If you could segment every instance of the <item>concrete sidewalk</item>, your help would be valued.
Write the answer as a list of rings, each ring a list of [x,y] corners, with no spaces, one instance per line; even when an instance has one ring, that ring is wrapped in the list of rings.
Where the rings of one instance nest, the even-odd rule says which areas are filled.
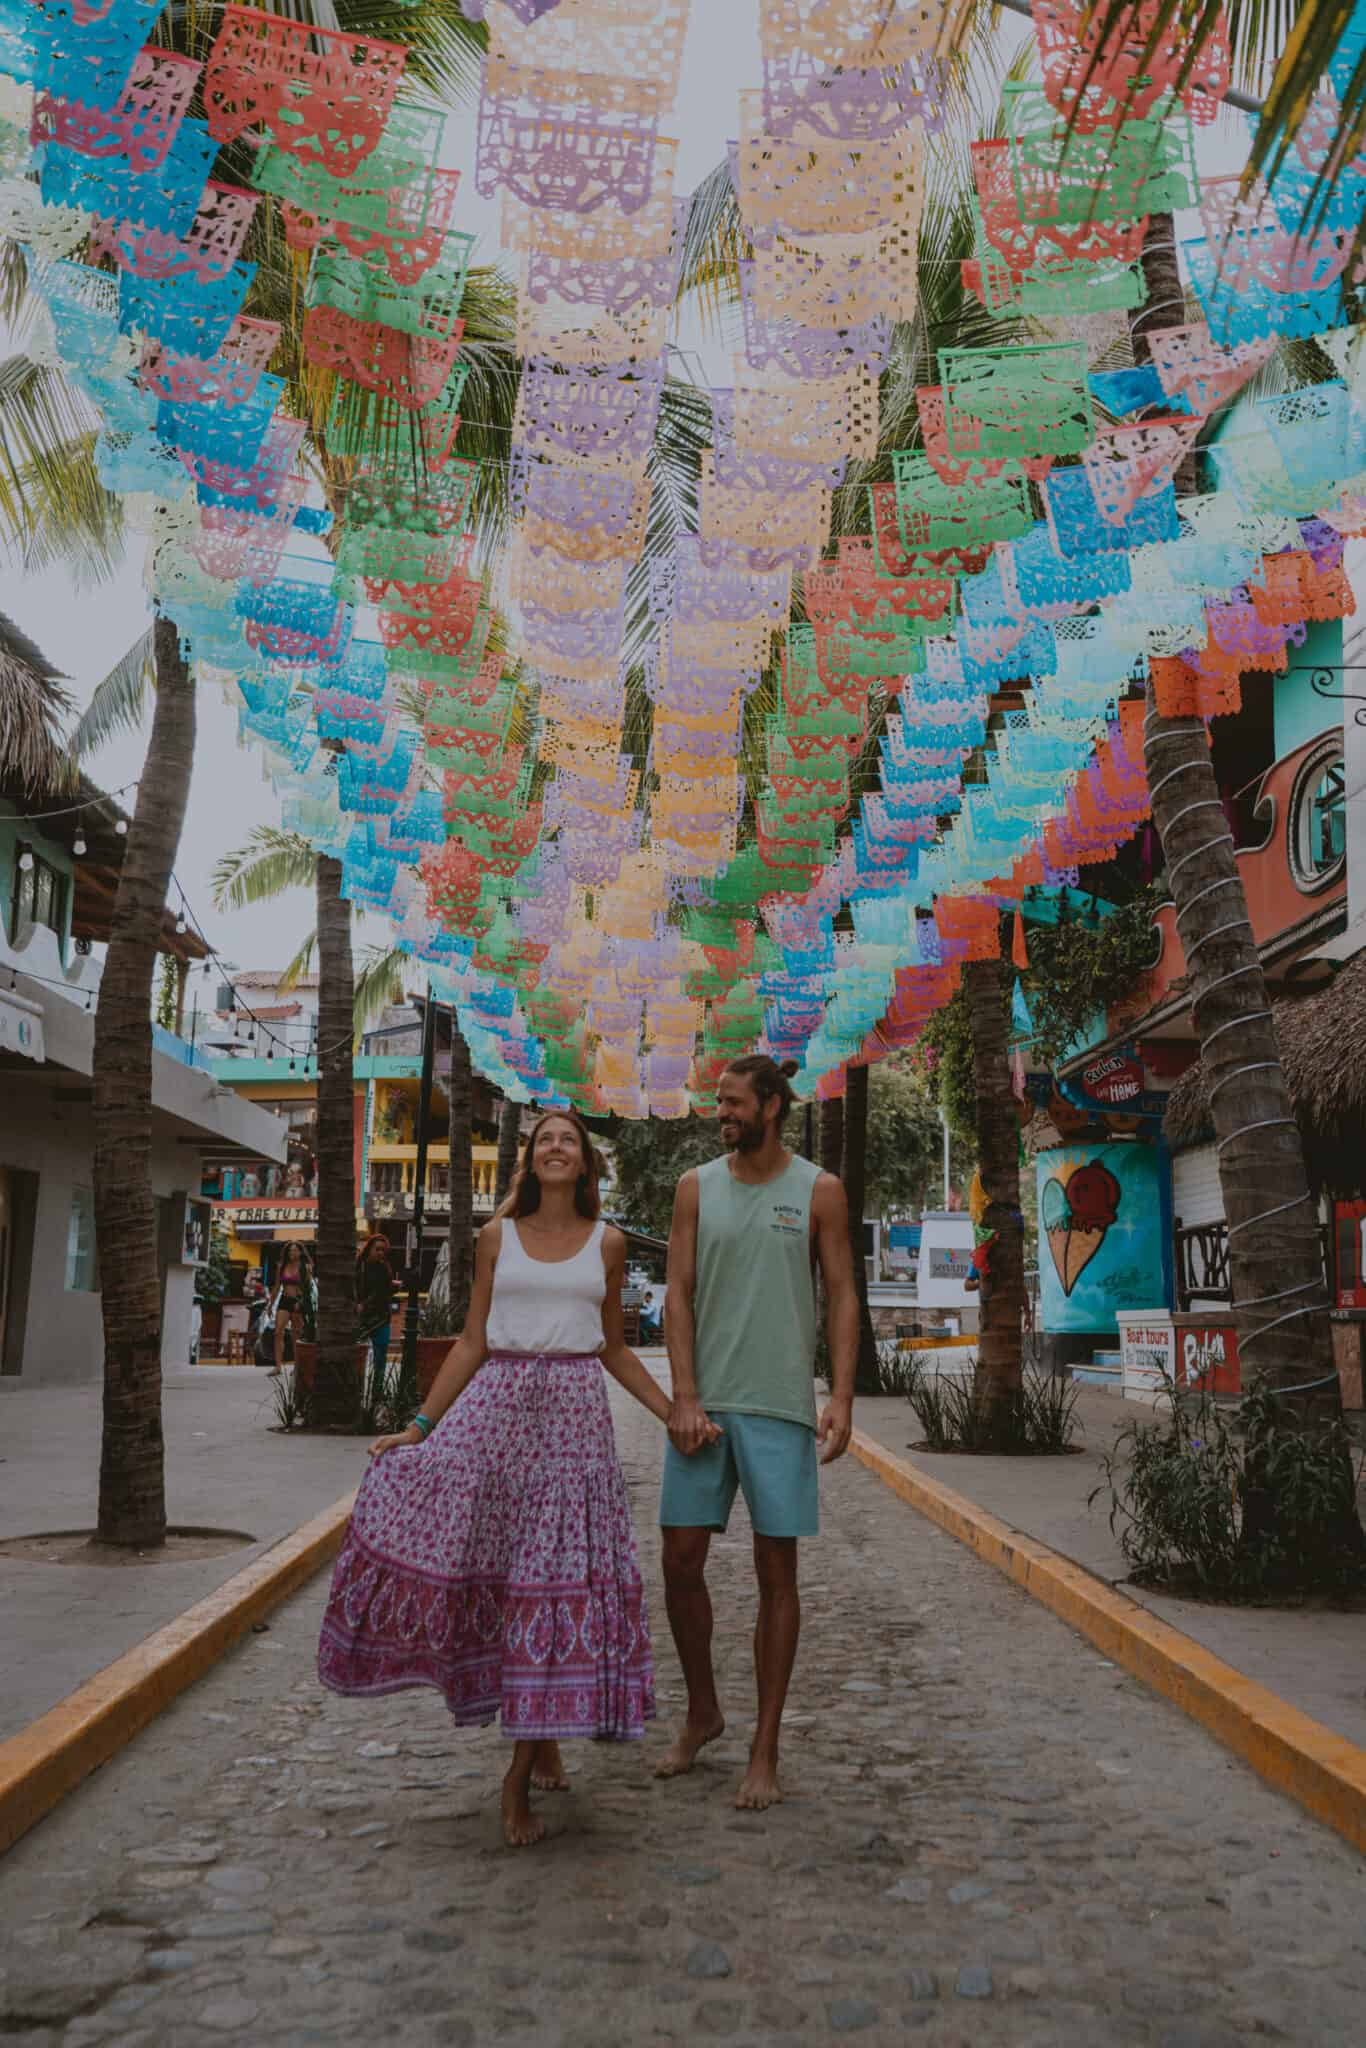
[[[357,1483],[365,1466],[366,1444],[361,1437],[318,1437],[275,1432],[271,1381],[262,1369],[203,1365],[166,1376],[164,1405],[168,1516],[173,1526],[241,1532],[251,1540],[197,1560],[122,1564],[49,1563],[0,1551],[0,1639],[8,1646],[0,1689],[0,1739],[12,1734],[158,1627],[172,1620]],[[101,1433],[101,1387],[15,1389],[0,1396],[0,1538],[91,1529],[95,1520]]]
[[[867,1435],[962,1496],[1113,1585],[1243,1673],[1352,1742],[1366,1747],[1366,1614],[1282,1608],[1226,1608],[1152,1593],[1130,1583],[1120,1545],[1109,1529],[1109,1490],[1104,1481],[1101,1459],[1125,1424],[1153,1422],[1154,1410],[1084,1387],[1077,1404],[1079,1454],[1059,1457],[1012,1458],[917,1452],[912,1447],[924,1434],[905,1397],[860,1398],[855,1405],[856,1424]],[[1087,1499],[1099,1485],[1103,1493],[1088,1510]]]

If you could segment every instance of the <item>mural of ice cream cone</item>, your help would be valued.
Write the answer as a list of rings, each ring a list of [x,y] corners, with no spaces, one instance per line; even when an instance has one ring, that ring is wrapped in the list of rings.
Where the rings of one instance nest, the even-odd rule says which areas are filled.
[[[1081,1273],[1098,1251],[1108,1232],[1108,1227],[1084,1230],[1074,1228],[1068,1232],[1064,1258],[1061,1269],[1064,1291],[1069,1296]]]

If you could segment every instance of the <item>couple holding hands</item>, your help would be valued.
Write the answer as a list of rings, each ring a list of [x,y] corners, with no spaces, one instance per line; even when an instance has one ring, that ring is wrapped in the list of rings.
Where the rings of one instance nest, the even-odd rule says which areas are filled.
[[[440,1690],[457,1725],[500,1724],[514,1746],[501,1797],[505,1839],[522,1847],[544,1834],[530,1792],[565,1785],[558,1745],[563,1738],[639,1739],[654,1710],[653,1660],[634,1533],[603,1377],[607,1372],[668,1427],[659,1516],[667,1612],[688,1692],[687,1713],[655,1775],[684,1773],[724,1726],[711,1659],[712,1610],[704,1572],[711,1533],[724,1531],[738,1486],[751,1515],[759,1604],[755,1641],[759,1716],[736,1806],[757,1811],[778,1800],[778,1733],[798,1638],[797,1540],[817,1533],[817,1463],[840,1457],[849,1443],[859,1317],[843,1184],[783,1146],[781,1127],[792,1098],[786,1073],[765,1054],[735,1060],[718,1083],[718,1125],[725,1153],[680,1180],[670,1238],[666,1325],[672,1401],[624,1340],[625,1237],[601,1219],[596,1158],[588,1130],[572,1111],[549,1110],[535,1122],[507,1203],[479,1235],[469,1315],[412,1427],[376,1443],[333,1577],[318,1653],[320,1680],[336,1692],[366,1696],[428,1684]],[[832,1393],[818,1421],[814,1395],[817,1265],[826,1290]]]

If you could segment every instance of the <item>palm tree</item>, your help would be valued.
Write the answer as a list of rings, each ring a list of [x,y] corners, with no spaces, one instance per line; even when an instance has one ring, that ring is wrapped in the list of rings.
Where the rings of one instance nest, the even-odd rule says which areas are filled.
[[[499,1115],[495,1185],[495,1205],[501,1205],[509,1190],[518,1161],[521,1121],[521,1103],[509,1096],[503,1099]]]
[[[876,1394],[882,1391],[877,1364],[877,1350],[868,1297],[868,1281],[864,1247],[864,1216],[866,1204],[868,1093],[869,1068],[864,1062],[848,1067],[843,1120],[843,1177],[847,1199],[850,1236],[859,1309],[860,1332],[855,1387],[858,1393]]]
[[[317,950],[319,991],[318,1036],[318,1354],[310,1420],[323,1427],[353,1422],[359,1403],[352,1306],[356,1224],[353,1040],[389,1002],[401,999],[406,955],[391,949],[373,948],[359,977],[354,974],[350,902],[342,893],[342,863],[318,852],[302,835],[265,825],[255,829],[244,846],[224,855],[213,872],[213,897],[217,909],[239,909],[275,899],[292,887],[312,887],[316,900],[316,925],[280,978],[285,989],[307,971]]]
[[[171,622],[162,617],[118,665],[78,731],[87,746],[119,724],[138,722],[149,679],[159,693],[125,863],[129,908],[126,918],[117,909],[99,1002],[113,1005],[113,1020],[95,1044],[126,1048],[126,1071],[95,1087],[96,1155],[114,1156],[114,1141],[99,1134],[100,1118],[130,1115],[146,1072],[150,1115],[151,983],[155,958],[143,946],[144,895],[166,901],[193,764],[193,682]],[[59,373],[18,355],[0,365],[0,532],[32,567],[61,555],[87,573],[112,568],[118,557],[119,510],[95,477],[90,410]],[[409,50],[408,78],[428,91],[471,95],[486,33],[440,0],[295,0],[288,12],[322,30],[338,28],[401,43]],[[262,208],[246,252],[258,265],[247,312],[284,324],[288,408],[311,422],[315,452],[330,486],[336,480],[322,433],[334,380],[302,362],[297,351],[297,278],[269,208]],[[490,289],[481,306],[477,273],[467,289],[467,310],[477,348],[481,422],[498,423],[500,404],[509,415],[515,375],[510,368],[506,284],[482,274]],[[96,1203],[97,1251],[104,1274],[139,1273],[155,1249],[149,1180],[135,1202]],[[117,1364],[132,1341],[139,1361],[147,1355],[145,1289],[137,1315],[112,1311],[105,1287],[106,1373],[126,1371]],[[202,58],[216,29],[207,11],[173,9],[159,25],[159,39],[179,53]],[[330,874],[320,882],[319,944],[341,972],[341,924],[350,917]],[[0,249],[0,307],[11,323],[25,312],[27,265],[16,244]],[[111,1425],[107,1408],[102,1474],[117,1470],[133,1438]],[[101,1534],[111,1541],[143,1543],[156,1515],[148,1513],[118,1524],[139,1533],[118,1535],[101,1508]],[[162,1493],[130,1465],[126,1494],[130,1499]],[[136,1167],[151,1154],[145,1121],[139,1142],[124,1158]],[[158,1378],[156,1429],[140,1439],[161,1462]],[[134,1023],[132,977],[145,970]],[[490,519],[500,516],[501,493],[486,494]],[[458,452],[480,453],[463,427]],[[228,149],[228,174],[241,167],[241,153]],[[172,700],[165,719],[159,714],[162,691]],[[145,1225],[147,1252],[133,1244]],[[481,424],[473,438],[480,443],[490,430]]]
[[[1021,1384],[1023,1315],[1025,1304],[1023,1233],[1020,1197],[1019,1142],[1008,1057],[1009,974],[1000,959],[970,960],[962,965],[962,983],[970,1024],[976,1096],[975,1119],[979,1173],[989,1201],[982,1226],[992,1232],[988,1270],[980,1286],[979,1338],[974,1369],[973,1400],[987,1436],[1006,1446],[1009,1415]]]
[[[473,1275],[472,1068],[469,1046],[452,1011],[450,1065],[448,1085],[449,1133],[448,1313],[451,1331],[462,1330],[468,1312]]]
[[[195,738],[195,685],[171,621],[159,618],[154,629],[159,677],[153,728],[120,873],[96,1013],[93,1052],[93,1187],[104,1343],[104,1399],[97,1536],[105,1544],[146,1548],[165,1543],[166,1525],[161,1398],[161,1316],[155,1204],[151,1181],[152,1035],[150,996],[169,880],[184,819]]]

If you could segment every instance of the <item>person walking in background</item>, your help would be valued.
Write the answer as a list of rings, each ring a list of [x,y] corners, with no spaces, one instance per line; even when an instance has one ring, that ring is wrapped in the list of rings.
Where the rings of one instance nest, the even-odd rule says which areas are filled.
[[[786,1070],[764,1054],[735,1059],[719,1078],[717,1114],[726,1155],[684,1174],[677,1191],[670,1239],[665,1334],[672,1375],[673,1399],[660,1502],[666,1606],[688,1693],[687,1717],[655,1773],[664,1778],[691,1770],[700,1749],[724,1731],[711,1658],[713,1615],[704,1573],[711,1535],[725,1530],[738,1486],[751,1517],[759,1603],[755,1640],[758,1711],[748,1768],[736,1796],[737,1808],[762,1810],[779,1799],[779,1732],[800,1627],[796,1542],[818,1533],[817,1445],[826,1464],[849,1447],[860,1320],[843,1183],[784,1146],[781,1126],[793,1099]],[[815,1266],[818,1259],[825,1286],[832,1394],[817,1422],[814,1393],[817,1328]],[[718,1418],[723,1434],[708,1440]]]
[[[307,1254],[301,1243],[291,1242],[286,1245],[281,1263],[274,1306],[274,1363],[271,1376],[278,1376],[284,1363],[285,1331],[289,1328],[296,1358],[298,1344],[304,1334],[303,1317],[305,1295],[311,1283],[311,1274]]]
[[[377,1233],[367,1239],[356,1261],[355,1294],[357,1313],[357,1339],[371,1345],[371,1399],[378,1400],[383,1394],[394,1301],[397,1283],[390,1261],[390,1245],[386,1237]]]
[[[623,1337],[625,1238],[600,1220],[597,1159],[586,1127],[573,1112],[549,1111],[533,1125],[509,1197],[478,1237],[470,1313],[412,1427],[377,1440],[335,1570],[319,1643],[319,1678],[334,1692],[362,1695],[430,1684],[441,1691],[457,1725],[486,1725],[498,1718],[514,1746],[501,1800],[505,1840],[516,1847],[539,1841],[545,1824],[530,1806],[531,1787],[563,1788],[560,1738],[639,1739],[655,1705],[647,1616],[630,1510],[603,1379],[604,1370],[664,1423],[670,1402]]]

